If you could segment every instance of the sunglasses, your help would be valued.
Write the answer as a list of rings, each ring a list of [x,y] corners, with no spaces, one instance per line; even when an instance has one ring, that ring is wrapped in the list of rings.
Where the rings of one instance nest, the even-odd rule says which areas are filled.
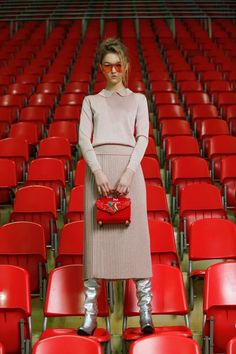
[[[104,63],[106,64],[102,64],[102,68],[105,73],[109,73],[111,72],[114,67],[117,72],[122,72],[123,70],[122,64],[120,63],[114,64]]]

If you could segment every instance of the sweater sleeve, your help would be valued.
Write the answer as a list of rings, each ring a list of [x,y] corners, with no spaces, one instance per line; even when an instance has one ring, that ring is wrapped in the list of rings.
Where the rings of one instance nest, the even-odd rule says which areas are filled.
[[[79,145],[83,156],[86,162],[90,168],[92,172],[94,172],[99,169],[101,169],[101,167],[98,161],[94,150],[91,141],[91,139],[93,131],[93,121],[92,112],[90,104],[88,97],[85,97],[83,101],[81,112],[79,130]]]
[[[143,157],[148,144],[149,124],[149,117],[147,101],[145,96],[140,94],[139,101],[138,109],[137,111],[135,127],[136,131],[136,143],[133,151],[130,158],[129,163],[127,167],[135,172]]]

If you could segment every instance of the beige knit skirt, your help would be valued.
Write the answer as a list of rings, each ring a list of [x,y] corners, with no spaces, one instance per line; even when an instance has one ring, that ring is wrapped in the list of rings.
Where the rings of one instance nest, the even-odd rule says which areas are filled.
[[[93,174],[89,168],[86,169],[84,207],[85,205],[85,231],[84,254],[84,278],[111,279],[146,278],[152,277],[150,247],[150,240],[147,220],[146,199],[146,192],[145,183],[141,167],[139,166],[133,178],[132,184],[130,188],[130,192],[127,196],[131,198],[131,222],[129,226],[118,224],[99,226],[96,221],[95,202],[99,195]],[[106,175],[112,188],[114,188],[128,164],[133,147],[122,145],[102,145],[94,148],[98,160],[101,166],[103,171]]]

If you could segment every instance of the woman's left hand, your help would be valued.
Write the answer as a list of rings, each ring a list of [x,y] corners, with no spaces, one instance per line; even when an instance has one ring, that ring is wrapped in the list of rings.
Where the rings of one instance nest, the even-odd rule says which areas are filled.
[[[135,172],[129,168],[128,167],[122,175],[115,189],[118,193],[123,194],[128,194],[130,190],[130,188],[134,174]]]

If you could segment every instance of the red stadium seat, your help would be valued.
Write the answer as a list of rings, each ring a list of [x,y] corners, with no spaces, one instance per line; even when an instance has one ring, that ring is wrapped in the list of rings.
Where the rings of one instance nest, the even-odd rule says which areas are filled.
[[[146,156],[144,156],[141,162],[141,165],[144,176],[145,182],[147,184],[153,185],[157,185],[161,186],[163,185],[162,180],[159,163],[157,159],[152,157]]]
[[[70,222],[74,221],[83,220],[84,218],[84,185],[79,185],[71,189],[69,198],[67,211],[66,216],[66,222]]]
[[[25,269],[11,265],[0,265],[1,300],[0,307],[1,312],[0,325],[0,341],[4,346],[6,353],[20,353],[25,354],[29,353],[31,342],[31,313],[30,292],[29,275]]]
[[[175,242],[174,229],[172,225],[168,222],[160,220],[148,219],[149,230],[150,238],[150,245],[152,261],[152,264],[157,263],[170,265],[179,267],[179,261]]]
[[[60,106],[67,105],[72,105],[81,106],[84,98],[86,96],[82,93],[64,93],[61,97],[60,102],[59,100],[59,104]]]
[[[29,150],[27,141],[21,138],[16,137],[14,138],[8,138],[0,140],[0,158],[6,158],[15,161],[17,174],[17,181],[24,181],[26,177],[27,167],[28,169],[29,154]]]
[[[41,185],[49,187],[53,189],[55,193],[56,199],[56,204],[57,208],[63,212],[65,212],[66,206],[66,200],[65,187],[66,189],[65,172],[63,163],[60,159],[47,157],[43,158],[38,158],[30,162],[27,178],[25,185]]]
[[[235,136],[236,136],[236,103],[235,105],[229,106],[228,106],[226,111],[226,115],[225,119],[226,119],[229,125],[230,133]]]
[[[203,332],[204,342],[204,349],[206,353],[209,352],[209,347],[211,346],[214,353],[226,353],[227,344],[232,338],[236,336],[235,320],[236,316],[235,307],[235,286],[236,262],[224,262],[222,263],[216,264],[209,267],[206,272],[204,283],[203,308],[204,316]]]
[[[221,219],[204,219],[193,222],[190,229],[189,240],[189,295],[191,307],[193,309],[194,301],[194,280],[203,279],[207,269],[198,262],[200,261],[212,260],[212,262],[223,259],[225,260],[236,259],[236,244],[235,240],[236,236],[236,226],[231,220]]]
[[[235,137],[228,135],[216,135],[218,136],[214,136],[209,139],[209,146],[207,158],[209,159],[211,166],[212,179],[219,179],[220,175],[221,161],[223,157],[231,155],[236,155],[236,137]]]
[[[189,241],[189,231],[192,223],[197,220],[202,219],[211,218],[215,218],[226,219],[227,215],[222,202],[220,190],[217,186],[205,183],[198,184],[197,183],[186,186],[181,192],[180,195],[180,210],[179,214],[180,220],[180,254],[182,258],[183,253],[186,248]]]
[[[221,161],[220,176],[220,181],[222,189],[222,194],[224,197],[224,205],[226,209],[228,208],[230,209],[235,208],[236,198],[236,155],[232,155],[234,156],[229,156],[223,157]]]
[[[51,245],[54,247],[56,235],[57,235],[57,228],[56,221],[57,217],[56,210],[56,202],[55,193],[53,189],[45,186],[34,185],[32,186],[26,186],[21,188],[17,191],[12,211],[10,217],[10,221],[29,221],[39,223],[43,227],[45,234],[45,240],[47,245]]]
[[[21,138],[27,141],[29,148],[29,153],[34,156],[37,150],[37,146],[39,142],[40,132],[36,123],[32,122],[21,121],[11,125],[10,130],[9,137],[14,138]]]
[[[64,165],[67,180],[72,184],[72,159],[70,143],[69,143],[68,139],[67,139],[63,137],[50,137],[43,139],[40,141],[38,153],[38,158],[51,157],[57,158],[61,159]]]
[[[151,279],[152,283],[152,314],[165,315],[177,315],[185,317],[185,326],[181,325],[173,326],[159,326],[155,327],[155,334],[174,334],[186,337],[192,337],[192,334],[189,328],[188,309],[184,285],[181,271],[179,268],[163,264],[153,264],[153,275]],[[135,284],[133,280],[127,280],[125,285],[124,306],[123,338],[125,342],[134,341],[145,336],[141,331],[140,327],[127,327],[127,322],[129,317],[139,315],[139,310],[137,303]]]
[[[0,204],[12,204],[14,198],[15,192],[15,190],[17,186],[17,174],[15,161],[8,159],[4,158],[0,158],[0,172],[1,170],[0,179]]]
[[[214,119],[219,117],[219,114],[215,105],[207,104],[201,104],[194,106],[192,109],[190,118],[193,124],[195,134],[199,136],[200,126],[202,120],[210,119]]]
[[[173,352],[178,353],[184,352],[186,354],[200,354],[200,347],[193,339],[169,333],[168,335],[153,335],[146,337],[141,338],[132,343],[130,347],[129,353],[132,354],[155,353],[161,354],[165,354]]]
[[[208,155],[209,145],[209,140],[212,136],[221,135],[229,135],[230,133],[228,125],[226,121],[218,118],[208,119],[200,121],[199,128],[199,137],[202,149],[202,153],[204,157],[205,156]]]
[[[63,226],[60,232],[59,244],[56,261],[57,266],[61,266],[71,264],[83,264],[84,244],[84,221],[80,220],[66,224]]]
[[[67,121],[67,120],[74,121],[77,123],[79,123],[80,116],[81,112],[81,106],[73,105],[64,105],[62,106],[57,106],[54,113],[54,118],[53,116],[54,121],[58,120],[62,120]]]
[[[83,316],[84,312],[84,289],[83,270],[83,266],[78,264],[73,264],[59,267],[51,271],[49,275],[46,297],[44,308],[44,330],[40,338],[40,340],[51,337],[56,337],[64,334],[67,335],[76,335],[76,328],[47,328],[48,319],[58,317],[62,317],[62,326],[64,323],[63,317],[68,316]],[[109,321],[109,312],[105,282],[102,281],[98,299],[98,317],[104,318],[106,322],[106,328],[96,328],[92,338],[97,342],[104,343],[109,348],[110,344]],[[57,295],[57,301],[55,301],[55,291]]]
[[[44,231],[42,226],[36,223],[25,221],[19,221],[17,222],[7,223],[0,227],[0,264],[12,264],[23,268],[28,271],[30,279],[30,288],[32,294],[39,294],[42,300],[46,290],[47,266],[46,246],[45,241]]]
[[[85,160],[83,159],[79,159],[76,165],[76,167],[74,180],[74,184],[75,186],[84,185],[85,180],[86,164]]]
[[[166,187],[169,187],[171,181],[172,161],[178,157],[189,156],[200,156],[200,152],[198,142],[196,138],[192,136],[186,136],[174,136],[166,138],[165,151],[165,181]]]
[[[170,216],[167,201],[166,194],[164,188],[160,186],[153,185],[147,184],[146,186],[147,208],[147,214],[148,218],[158,220],[166,221],[170,222]]]
[[[179,157],[173,160],[172,164],[171,183],[171,212],[173,219],[177,210],[179,206],[179,198],[180,194],[184,187],[190,184],[197,183],[208,183],[212,184],[213,182],[211,178],[209,168],[206,160],[201,157],[195,156],[186,156],[182,157]]]
[[[67,354],[73,354],[77,352],[81,354],[91,353],[92,354],[102,354],[102,349],[100,344],[92,339],[74,335],[60,335],[60,336],[48,338],[41,340],[37,341],[33,347],[32,354],[44,354],[48,352],[54,353]]]

